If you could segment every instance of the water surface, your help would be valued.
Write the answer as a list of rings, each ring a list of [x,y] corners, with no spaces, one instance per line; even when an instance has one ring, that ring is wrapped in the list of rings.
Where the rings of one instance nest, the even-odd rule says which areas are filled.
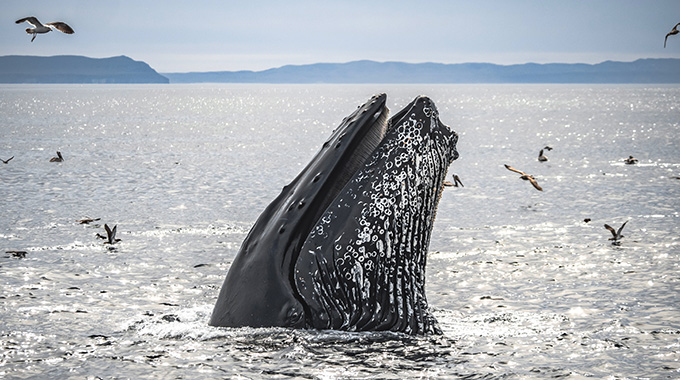
[[[553,85],[6,85],[0,86],[0,158],[16,157],[0,170],[0,378],[312,378],[316,379],[433,378],[604,378],[617,379],[678,378],[680,374],[680,179],[680,94],[679,86]],[[266,205],[295,177],[343,118],[377,92],[387,92],[392,115],[421,93],[433,98],[443,121],[459,133],[459,158],[448,171],[460,175],[465,187],[444,190],[427,259],[427,297],[444,331],[444,337],[410,337],[398,334],[210,327],[206,324],[225,274],[249,228]],[[545,191],[539,192],[502,165],[509,164],[534,175]],[[111,248],[95,235],[104,233],[103,224],[117,225],[120,242]],[[620,246],[611,245],[604,223],[617,227],[628,220]],[[548,144],[548,162],[537,162],[538,151]],[[86,226],[75,221],[86,217],[102,219]],[[622,160],[632,154],[640,162],[626,166]],[[48,162],[60,150],[65,162]],[[24,259],[5,251],[27,251]]]

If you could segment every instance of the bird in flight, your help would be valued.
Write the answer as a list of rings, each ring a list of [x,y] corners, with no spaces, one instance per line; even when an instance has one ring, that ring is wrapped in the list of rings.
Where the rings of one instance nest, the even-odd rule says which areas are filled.
[[[13,156],[11,157],[10,158],[6,160],[0,159],[0,162],[1,160],[4,164],[8,164],[9,162],[10,161],[15,157]]]
[[[625,236],[622,235],[622,231],[627,222],[626,220],[621,226],[618,230],[616,230],[612,227],[607,224],[604,224],[604,227],[612,233],[613,237],[608,240],[613,240],[612,244],[616,245],[620,244],[619,240]]]
[[[43,25],[36,17],[28,17],[17,20],[16,23],[19,24],[23,22],[27,22],[33,26],[33,28],[27,28],[26,33],[33,35],[31,42],[33,42],[38,34],[42,34],[50,32],[53,28],[67,34],[73,34],[74,30],[70,26],[63,22],[53,22],[47,23]]]
[[[543,191],[542,187],[539,185],[533,176],[512,167],[506,164],[503,165],[509,170],[520,174],[520,178],[524,180],[529,180],[534,187],[535,188],[540,191]]]
[[[82,219],[76,221],[80,224],[88,224],[95,221],[98,221],[102,218],[86,218]]]
[[[666,46],[666,42],[668,37],[672,35],[676,35],[676,34],[680,33],[680,30],[677,29],[680,24],[680,22],[673,27],[673,28],[666,36],[664,42],[664,49]]]
[[[106,224],[104,225],[107,235],[108,236],[104,236],[98,233],[95,235],[99,238],[106,240],[103,244],[109,244],[113,245],[117,242],[121,241],[121,239],[117,239],[116,236],[117,229],[117,225],[115,225],[112,229]]]

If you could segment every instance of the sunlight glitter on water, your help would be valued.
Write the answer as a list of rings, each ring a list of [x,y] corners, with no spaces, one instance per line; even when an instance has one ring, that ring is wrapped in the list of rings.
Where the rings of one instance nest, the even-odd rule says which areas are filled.
[[[262,86],[258,85],[124,86],[4,86],[0,96],[0,154],[17,157],[0,169],[4,217],[0,221],[0,319],[0,373],[7,377],[118,377],[251,378],[274,377],[335,378],[548,378],[637,378],[672,377],[678,373],[680,356],[680,230],[679,217],[680,181],[668,177],[679,176],[679,87],[609,86]],[[445,337],[409,337],[396,334],[367,334],[269,329],[223,329],[206,326],[213,304],[227,270],[256,217],[313,155],[340,121],[371,95],[386,90],[392,114],[421,92],[436,101],[442,121],[460,133],[459,158],[448,171],[459,175],[466,187],[445,189],[433,231],[427,273],[428,300],[445,333]],[[545,190],[540,193],[502,167],[505,162],[535,175]],[[94,236],[103,232],[103,224],[118,225],[120,242],[110,249]],[[603,224],[619,225],[629,219],[621,246],[612,246]],[[82,226],[75,221],[86,216],[103,218],[98,225]],[[546,163],[536,161],[539,148],[553,146]],[[48,163],[57,149],[67,158],[60,164]],[[622,159],[632,154],[640,160],[637,166],[625,165]],[[7,250],[27,251],[25,259],[13,257]]]

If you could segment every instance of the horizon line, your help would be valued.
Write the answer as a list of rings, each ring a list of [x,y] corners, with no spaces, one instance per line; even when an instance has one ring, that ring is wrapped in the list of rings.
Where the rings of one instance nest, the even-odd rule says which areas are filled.
[[[317,65],[341,65],[364,62],[383,64],[396,63],[411,65],[423,65],[427,64],[442,65],[456,65],[477,64],[492,65],[506,67],[526,65],[582,65],[593,66],[610,62],[631,63],[643,60],[663,60],[667,59],[676,60],[680,60],[680,58],[668,57],[656,58],[642,57],[629,61],[606,60],[595,63],[575,62],[551,62],[541,63],[529,61],[522,63],[502,64],[491,62],[478,61],[452,62],[447,63],[431,61],[413,62],[391,60],[381,61],[369,59],[361,59],[342,62],[317,62],[298,64],[286,64],[259,70],[248,69],[230,70],[190,71],[155,71],[161,74],[195,74],[204,73],[249,72],[256,73],[288,67],[299,67]],[[135,59],[124,54],[104,57],[96,57],[72,54],[50,55],[32,55],[11,54],[0,56],[1,57],[38,57],[42,58],[61,57],[82,57],[94,59],[105,59],[121,57],[125,57],[140,62],[144,62],[153,68],[149,62]]]

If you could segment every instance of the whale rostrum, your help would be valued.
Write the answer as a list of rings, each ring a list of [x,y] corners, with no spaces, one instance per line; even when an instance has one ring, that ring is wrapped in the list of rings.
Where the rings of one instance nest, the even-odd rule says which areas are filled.
[[[395,331],[413,334],[441,333],[429,309],[425,293],[425,268],[430,237],[448,166],[458,157],[456,146],[458,135],[440,122],[437,109],[429,98],[420,96],[388,120],[385,93],[372,98],[346,118],[305,168],[262,213],[245,239],[227,274],[209,323],[214,326],[290,327],[355,331]]]

